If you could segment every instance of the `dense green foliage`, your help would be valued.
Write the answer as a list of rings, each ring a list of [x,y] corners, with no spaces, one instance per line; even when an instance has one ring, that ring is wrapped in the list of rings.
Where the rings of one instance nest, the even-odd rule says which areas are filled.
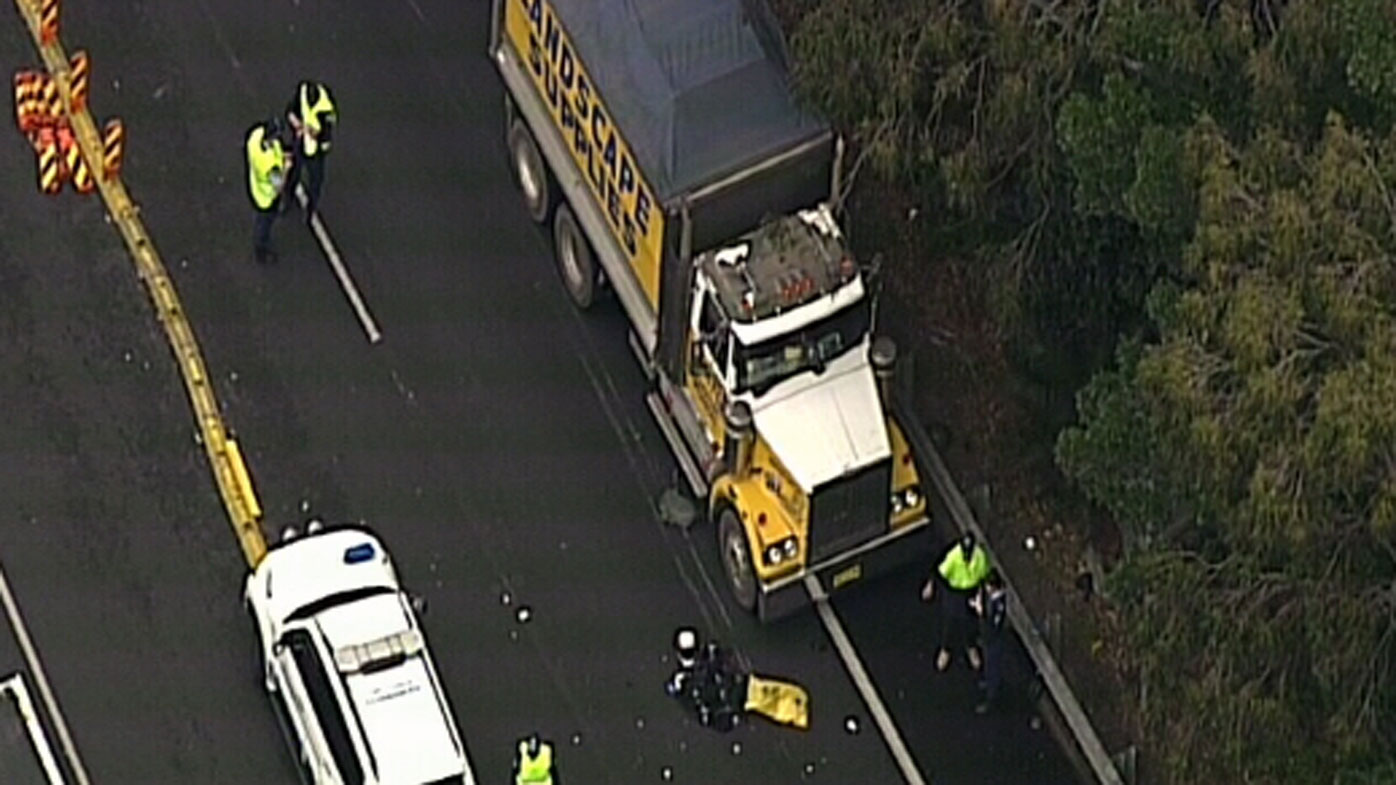
[[[1091,377],[1077,395],[1077,420],[1056,440],[1057,461],[1064,474],[1117,520],[1128,547],[1110,582],[1144,689],[1142,741],[1160,782],[1396,782],[1396,332],[1396,2],[1371,0],[824,0],[811,3],[791,37],[797,85],[806,98],[850,131],[859,146],[857,162],[907,189],[939,219],[928,229],[946,252],[977,259],[998,291],[996,319],[1019,358],[1072,367],[1066,383]]]

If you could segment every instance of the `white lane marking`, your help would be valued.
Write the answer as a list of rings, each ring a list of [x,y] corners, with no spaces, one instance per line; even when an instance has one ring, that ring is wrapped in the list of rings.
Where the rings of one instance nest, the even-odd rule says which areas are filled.
[[[367,335],[370,343],[377,343],[382,337],[381,332],[368,309],[317,211],[311,222],[312,229],[322,249],[325,253],[347,297]],[[303,185],[297,182],[295,194],[303,210],[307,208],[308,198]]]
[[[13,596],[2,566],[0,566],[0,598],[28,667],[36,682],[41,697],[58,734],[61,746],[79,785],[90,785],[90,780],[68,730],[67,724],[56,702],[37,653]]]
[[[34,710],[29,694],[21,673],[15,673],[0,683],[0,693],[7,692],[12,694],[31,741],[32,746],[39,758],[47,779],[50,785],[64,785],[62,777],[55,760],[47,737]]]
[[[806,590],[817,609],[823,623],[855,685],[873,717],[893,757],[899,766],[907,785],[925,785],[925,781],[855,650],[835,611],[828,601],[827,596],[814,576],[808,574],[804,580]]]
[[[421,22],[427,22],[425,15],[414,0],[405,0],[413,10]]]

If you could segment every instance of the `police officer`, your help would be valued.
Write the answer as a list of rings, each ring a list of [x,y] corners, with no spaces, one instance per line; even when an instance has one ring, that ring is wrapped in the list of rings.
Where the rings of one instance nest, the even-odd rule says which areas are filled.
[[[271,229],[279,208],[281,197],[286,181],[285,175],[286,157],[280,138],[281,130],[278,120],[274,117],[250,127],[245,139],[245,148],[248,171],[249,194],[255,209],[254,236],[254,255],[259,264],[275,260],[275,254],[271,249]]]
[[[937,583],[942,583],[938,612],[938,634],[939,644],[936,663],[937,670],[945,670],[950,663],[952,650],[964,647],[971,666],[977,669],[980,664],[980,652],[968,641],[970,624],[969,601],[989,572],[988,558],[983,548],[978,545],[973,533],[966,531],[957,543],[951,545],[940,562],[937,573],[932,575],[923,588],[921,597],[929,602],[937,593]]]
[[[983,673],[978,685],[984,695],[976,708],[976,712],[982,714],[990,710],[997,700],[1002,681],[1003,661],[1005,642],[1008,598],[1005,585],[997,569],[991,569],[971,604],[979,619],[979,643],[983,653]]]
[[[553,757],[553,748],[551,742],[542,740],[535,731],[518,742],[513,768],[515,785],[558,785],[559,781]]]
[[[337,117],[337,111],[328,87],[322,83],[302,79],[286,108],[286,116],[296,136],[294,148],[294,162],[288,180],[293,203],[295,185],[305,174],[307,197],[306,220],[309,224],[317,210],[325,175],[325,159],[331,149]]]

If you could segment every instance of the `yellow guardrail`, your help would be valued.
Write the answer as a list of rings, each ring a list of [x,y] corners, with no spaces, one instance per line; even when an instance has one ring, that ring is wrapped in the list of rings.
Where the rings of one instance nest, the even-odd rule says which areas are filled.
[[[259,521],[262,513],[238,445],[222,419],[215,394],[192,329],[184,313],[173,284],[119,175],[111,177],[97,175],[98,188],[114,224],[118,227],[135,264],[138,275],[146,287],[178,363],[199,429],[199,433],[230,521],[249,566],[255,566],[266,553],[266,545]],[[34,44],[58,86],[63,106],[85,161],[90,163],[103,161],[103,144],[94,120],[85,106],[74,109],[70,92],[70,62],[57,31],[57,3],[52,0],[14,0],[17,8],[29,27]],[[43,14],[47,15],[49,35],[45,35]],[[93,165],[94,175],[101,169]]]

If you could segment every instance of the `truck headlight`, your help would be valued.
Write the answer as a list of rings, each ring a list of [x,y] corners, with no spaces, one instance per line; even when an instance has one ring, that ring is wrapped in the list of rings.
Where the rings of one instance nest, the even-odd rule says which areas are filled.
[[[908,508],[916,507],[922,500],[920,492],[918,487],[914,485],[907,488],[903,491],[903,496],[904,506]]]
[[[777,565],[794,558],[798,551],[798,544],[796,538],[788,537],[767,547],[763,554],[765,562],[768,566]]]
[[[891,515],[896,516],[908,509],[913,508],[920,504],[923,500],[918,486],[913,485],[901,490],[893,492],[890,497]]]

